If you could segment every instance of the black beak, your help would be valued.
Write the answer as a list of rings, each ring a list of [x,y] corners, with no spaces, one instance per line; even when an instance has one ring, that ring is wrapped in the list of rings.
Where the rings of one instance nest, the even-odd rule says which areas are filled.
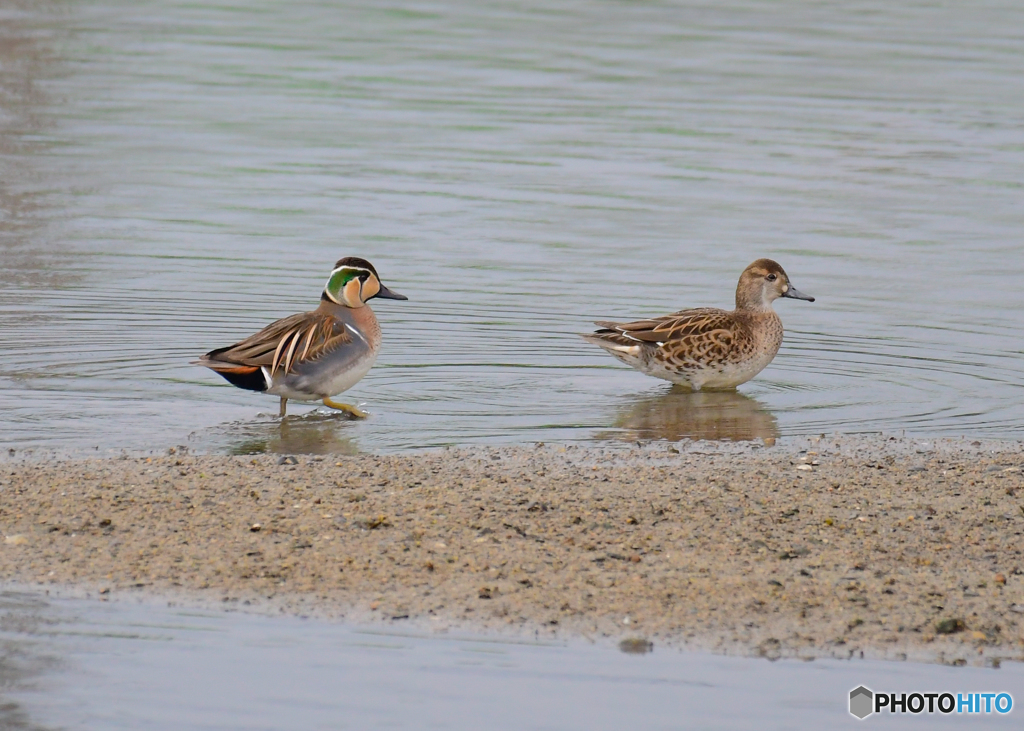
[[[378,298],[397,300],[408,300],[408,297],[395,292],[389,289],[381,283],[380,286],[380,291],[374,296]]]
[[[788,288],[782,296],[786,298],[790,298],[812,302],[816,301],[814,297],[804,294],[791,285],[788,285]]]

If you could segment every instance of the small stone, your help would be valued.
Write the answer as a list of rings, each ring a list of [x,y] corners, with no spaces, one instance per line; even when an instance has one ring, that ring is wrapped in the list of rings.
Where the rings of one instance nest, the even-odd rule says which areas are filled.
[[[960,632],[965,629],[965,624],[961,619],[955,618],[948,618],[937,623],[936,628],[936,632],[939,634],[952,634]]]
[[[492,599],[492,589],[489,587],[481,587],[478,591],[478,598],[488,600]]]
[[[361,528],[368,530],[374,530],[383,527],[390,527],[391,525],[386,515],[379,515],[375,517],[357,517],[354,519],[354,523]]]
[[[628,654],[646,654],[654,651],[654,643],[644,638],[625,638],[619,644],[619,648],[621,652]]]
[[[298,465],[298,460],[293,456],[284,456],[280,458],[277,463],[279,465]]]
[[[812,471],[813,469],[812,465],[806,464],[801,464],[796,466],[796,469],[802,471]]]
[[[994,580],[997,584],[1006,585],[1006,579],[1005,575],[1001,573],[996,573]]]
[[[766,437],[762,440],[765,447],[773,447],[776,443],[776,439],[773,437]]]
[[[4,541],[6,545],[26,545],[29,541],[27,537],[23,535],[19,534],[9,535],[5,537]]]
[[[776,638],[768,638],[758,645],[756,649],[758,655],[772,661],[778,660],[781,656],[781,642]]]
[[[249,530],[252,532],[257,532],[261,531],[262,527],[263,526],[259,523],[254,523],[250,525]]]

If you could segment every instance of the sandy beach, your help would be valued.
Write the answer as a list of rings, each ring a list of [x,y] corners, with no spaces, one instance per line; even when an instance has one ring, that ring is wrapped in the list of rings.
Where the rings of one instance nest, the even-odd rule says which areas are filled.
[[[792,439],[775,446],[695,442],[606,449],[557,446],[451,450],[393,456],[194,456],[178,449],[158,456],[91,459],[8,458],[0,468],[0,574],[6,585],[115,598],[139,594],[269,611],[446,628],[649,639],[655,643],[773,657],[859,656],[975,664],[1024,658],[1024,450],[1019,443],[938,442],[878,437]]]

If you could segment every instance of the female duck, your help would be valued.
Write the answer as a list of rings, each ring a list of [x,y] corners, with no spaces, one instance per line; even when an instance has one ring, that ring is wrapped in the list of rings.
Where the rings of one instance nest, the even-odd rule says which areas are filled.
[[[234,345],[210,351],[193,363],[210,368],[237,387],[280,396],[280,416],[285,416],[287,400],[320,401],[328,407],[341,410],[362,419],[367,414],[353,406],[332,401],[332,397],[352,387],[367,373],[375,361],[381,342],[381,327],[367,303],[372,298],[407,300],[404,296],[390,290],[381,283],[374,266],[362,258],[346,257],[337,262],[324,289],[319,307],[314,311],[298,314],[276,321],[254,335]]]
[[[791,285],[788,276],[779,264],[769,259],[759,259],[747,267],[740,277],[736,292],[736,310],[729,311],[713,308],[699,308],[680,311],[663,317],[626,323],[599,321],[595,323],[602,328],[591,334],[582,334],[582,338],[607,350],[618,359],[642,372],[693,389],[732,389],[754,377],[773,360],[783,340],[783,326],[771,303],[782,297],[814,302],[814,298],[803,294]]]

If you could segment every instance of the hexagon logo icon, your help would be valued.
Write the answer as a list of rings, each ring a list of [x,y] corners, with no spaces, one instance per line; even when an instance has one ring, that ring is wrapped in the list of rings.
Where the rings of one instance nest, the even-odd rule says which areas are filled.
[[[864,686],[860,686],[850,691],[849,702],[849,712],[858,719],[863,720],[873,713],[873,692]]]

